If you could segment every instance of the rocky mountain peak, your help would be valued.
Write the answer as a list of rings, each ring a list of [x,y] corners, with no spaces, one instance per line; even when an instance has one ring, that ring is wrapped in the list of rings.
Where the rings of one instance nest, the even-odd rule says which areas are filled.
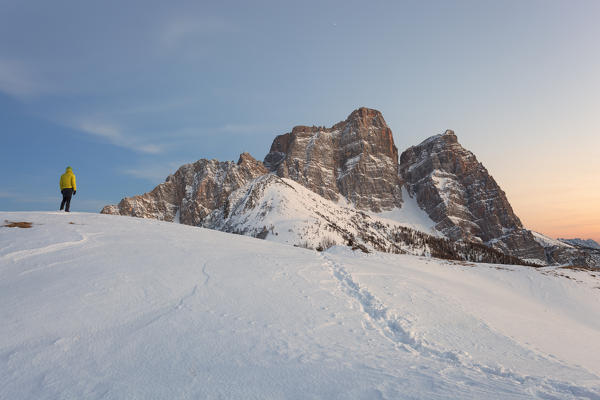
[[[300,125],[274,139],[264,162],[260,162],[247,153],[242,153],[237,162],[202,159],[182,166],[149,193],[122,199],[119,204],[106,206],[101,212],[164,220],[260,236],[267,232],[266,224],[298,224],[297,215],[303,215],[304,222],[317,215],[316,229],[325,224],[337,232],[341,232],[335,220],[345,215],[357,215],[348,225],[357,229],[354,238],[360,237],[360,232],[368,232],[366,243],[379,235],[361,222],[368,214],[361,210],[378,212],[402,206],[402,185],[436,224],[436,229],[450,239],[468,246],[486,244],[505,254],[539,262],[596,265],[600,262],[600,250],[562,245],[548,245],[546,240],[525,229],[513,210],[504,192],[474,155],[460,144],[454,131],[449,129],[407,149],[399,158],[390,128],[379,111],[363,107],[353,111],[346,119],[330,127]],[[310,199],[305,208],[287,208],[297,206],[299,187],[312,194],[300,197]],[[373,248],[395,248],[394,231]],[[327,203],[323,198],[333,201],[333,209],[345,208],[325,218],[321,208]],[[277,198],[281,215],[269,219]],[[306,226],[298,239],[312,228]],[[385,229],[382,224],[377,224],[376,229]],[[279,232],[276,226],[270,232]]]
[[[353,111],[347,118],[344,122],[354,124],[357,126],[368,126],[387,127],[386,123],[381,112],[377,110],[364,107],[362,107]]]
[[[240,154],[237,164],[239,166],[244,166],[248,168],[263,170],[264,170],[266,174],[266,169],[264,166],[262,162],[257,160],[253,157],[247,152],[244,152]]]
[[[444,134],[434,136],[404,151],[400,158],[400,172],[406,183],[409,192],[415,196],[419,204],[437,224],[436,228],[452,239],[473,240],[484,242],[518,257],[545,260],[544,250],[534,239],[529,231],[524,230],[521,221],[515,214],[505,194],[487,170],[477,159],[474,154],[460,145],[454,132],[448,129]]]
[[[161,220],[179,222],[190,225],[198,226],[211,211],[222,206],[231,193],[251,180],[268,172],[262,163],[247,153],[241,153],[237,164],[231,161],[225,162],[203,159],[182,166],[173,174],[168,176],[165,182],[160,184],[150,192],[144,194],[122,199],[118,205],[105,206],[101,212],[106,214],[127,215],[145,218],[153,218]]]
[[[363,107],[352,112],[345,121],[340,124],[344,124],[345,132],[348,132],[364,130],[368,131],[367,142],[375,146],[374,150],[394,159],[398,160],[398,151],[394,143],[392,132],[385,121],[381,112],[377,110]]]
[[[398,152],[393,140],[392,133],[379,111],[366,108],[359,108],[351,113],[346,119],[329,128],[313,126],[296,126],[290,132],[276,137],[273,142],[269,154],[265,157],[264,164],[268,169],[281,177],[292,179],[324,197],[335,201],[342,197],[359,208],[375,211],[379,211],[401,205],[401,181],[397,173],[398,161]]]
[[[456,145],[460,146],[458,139],[454,131],[449,129],[447,129],[441,136],[440,134],[440,139],[443,143]]]

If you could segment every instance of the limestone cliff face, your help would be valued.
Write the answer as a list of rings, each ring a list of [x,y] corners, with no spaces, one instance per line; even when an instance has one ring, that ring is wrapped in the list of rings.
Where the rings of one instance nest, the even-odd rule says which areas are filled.
[[[193,163],[184,165],[173,174],[168,176],[165,182],[159,185],[150,192],[144,194],[122,199],[118,205],[110,205],[103,208],[102,213],[157,219],[167,221],[176,221],[184,224],[197,226],[201,225],[204,218],[213,210],[222,206],[232,192],[258,176],[265,175],[267,171],[263,164],[255,159],[247,153],[243,153],[237,163],[202,159]]]
[[[596,265],[600,263],[600,251],[549,245],[524,228],[499,185],[472,153],[460,145],[453,130],[434,136],[403,152],[398,163],[398,152],[391,132],[379,110],[360,108],[352,112],[346,119],[329,128],[312,126],[296,126],[288,133],[276,137],[263,164],[244,152],[237,163],[203,159],[183,166],[149,193],[122,199],[119,205],[104,206],[103,213],[158,219],[235,232],[266,232],[265,225],[273,205],[268,201],[255,210],[249,210],[257,204],[261,188],[268,187],[271,194],[287,187],[280,178],[290,179],[328,200],[345,200],[341,206],[354,210],[363,218],[367,218],[365,211],[377,212],[402,206],[401,188],[403,184],[436,224],[436,229],[453,241],[459,241],[469,253],[482,243],[510,256],[550,263]],[[313,217],[307,217],[308,209],[320,216],[324,215],[317,206],[302,210],[304,224]],[[288,223],[284,214],[275,219],[283,226],[299,217],[290,211]],[[395,245],[382,239],[380,248],[391,249]],[[283,196],[294,204],[294,190]],[[332,219],[328,223],[330,228],[338,223]],[[254,216],[250,224],[247,215]],[[272,227],[271,232],[278,231],[278,227]],[[359,236],[359,228],[352,241]],[[488,254],[488,259],[499,259]],[[241,208],[240,198],[245,199]]]
[[[486,243],[508,254],[524,258],[546,259],[543,247],[536,242],[530,232],[524,229],[520,220],[515,214],[505,194],[486,169],[476,158],[474,154],[462,147],[453,131],[449,130],[443,134],[434,136],[415,146],[411,147],[402,153],[400,160],[400,171],[410,193],[415,195],[419,204],[437,224],[436,228],[450,238],[456,240],[474,240]]]
[[[401,180],[398,174],[398,152],[393,140],[392,133],[379,110],[361,108],[352,112],[347,119],[329,128],[322,127],[296,126],[291,132],[276,137],[264,162],[265,166],[280,177],[292,179],[318,194],[330,200],[338,200],[340,195],[358,208],[377,212],[401,206]]]

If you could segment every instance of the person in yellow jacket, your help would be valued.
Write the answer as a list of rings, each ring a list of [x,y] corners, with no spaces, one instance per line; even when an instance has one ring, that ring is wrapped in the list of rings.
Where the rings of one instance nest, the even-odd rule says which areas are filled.
[[[60,207],[60,211],[64,208],[66,212],[70,212],[70,205],[71,197],[76,194],[76,178],[70,166],[68,166],[65,173],[61,175],[60,180],[60,187],[63,198]]]

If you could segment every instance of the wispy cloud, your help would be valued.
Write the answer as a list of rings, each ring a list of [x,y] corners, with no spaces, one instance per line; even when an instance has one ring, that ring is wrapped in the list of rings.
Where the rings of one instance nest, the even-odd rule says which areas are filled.
[[[51,90],[51,85],[44,82],[31,71],[24,63],[14,60],[0,59],[0,91],[12,96],[22,99],[26,99],[46,93]]]
[[[173,173],[181,166],[187,162],[184,161],[172,161],[159,164],[155,163],[151,164],[119,169],[119,171],[123,172],[128,175],[138,178],[144,179],[154,183],[162,182],[169,175]]]
[[[20,196],[16,193],[12,192],[0,191],[0,198],[9,199],[13,198],[17,198]]]
[[[162,46],[173,47],[186,41],[200,37],[215,34],[234,32],[237,31],[237,27],[230,22],[218,17],[212,16],[205,16],[201,17],[181,17],[173,19],[166,23],[160,33],[159,41]]]
[[[233,134],[247,135],[252,134],[263,134],[265,133],[272,134],[275,128],[271,126],[264,124],[256,124],[248,123],[244,124],[234,123],[229,123],[219,128],[219,131],[224,133]]]
[[[86,119],[82,119],[72,124],[72,127],[85,133],[104,138],[110,143],[117,146],[127,148],[139,152],[149,154],[157,154],[163,151],[162,150],[161,146],[147,143],[135,136],[124,133],[123,129],[117,125],[100,121]]]
[[[172,98],[165,98],[164,96],[157,100],[149,100],[145,99],[132,104],[123,105],[123,104],[114,105],[110,108],[110,112],[115,115],[123,115],[125,116],[149,114],[158,114],[167,112],[171,113],[185,109],[186,109],[197,104],[197,99],[195,96],[185,95],[177,95]]]

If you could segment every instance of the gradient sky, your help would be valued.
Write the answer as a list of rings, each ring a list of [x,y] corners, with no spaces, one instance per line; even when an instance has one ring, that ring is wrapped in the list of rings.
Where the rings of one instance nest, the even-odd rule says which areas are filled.
[[[235,161],[243,150],[262,160],[273,138],[299,124],[332,126],[361,105],[381,110],[392,131],[400,151],[446,129],[454,129],[461,143],[475,154],[504,189],[515,210],[527,227],[554,237],[600,238],[600,1],[301,1],[188,1],[0,1],[0,210],[55,210],[59,204],[58,177],[69,164],[78,176],[79,190],[71,208],[82,211],[97,211],[104,205],[150,190],[181,164],[203,158]]]

